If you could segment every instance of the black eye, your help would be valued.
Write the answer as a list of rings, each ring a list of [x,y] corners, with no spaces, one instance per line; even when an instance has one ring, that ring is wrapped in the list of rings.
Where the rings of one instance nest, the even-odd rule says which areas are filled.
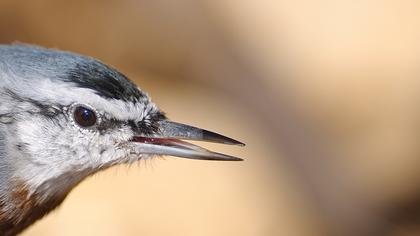
[[[96,124],[97,118],[95,112],[88,108],[81,106],[79,106],[74,109],[74,119],[77,123],[79,125],[82,127],[88,127],[92,126]]]

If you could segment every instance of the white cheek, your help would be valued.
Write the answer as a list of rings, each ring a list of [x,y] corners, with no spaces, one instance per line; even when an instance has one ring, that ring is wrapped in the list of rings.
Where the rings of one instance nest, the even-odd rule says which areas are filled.
[[[94,168],[101,167],[99,166],[109,165],[122,159],[129,155],[129,150],[120,148],[122,142],[126,142],[128,140],[132,137],[132,133],[131,129],[127,128],[121,128],[105,134],[100,134],[97,132],[92,133],[87,135],[89,142],[87,153],[88,165]]]
[[[20,161],[19,168],[18,177],[26,181],[28,185],[31,189],[35,189],[47,180],[53,179],[64,174],[72,173],[76,174],[81,173],[80,179],[88,172],[94,172],[102,167],[128,161],[130,154],[130,150],[119,148],[120,143],[129,139],[132,135],[131,129],[124,128],[102,135],[98,132],[80,129],[69,122],[63,123],[60,126],[44,119],[41,117],[18,123],[16,132],[21,141],[30,144],[26,148],[27,155],[22,156]]]

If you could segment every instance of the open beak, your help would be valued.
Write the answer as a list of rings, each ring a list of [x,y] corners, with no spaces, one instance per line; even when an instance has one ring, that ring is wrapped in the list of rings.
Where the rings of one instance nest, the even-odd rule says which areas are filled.
[[[132,138],[132,141],[137,143],[137,152],[145,154],[167,155],[185,158],[203,160],[235,161],[242,161],[241,158],[231,156],[215,152],[213,152],[199,146],[183,141],[181,140],[186,140],[205,141],[233,145],[246,146],[243,143],[219,134],[213,132],[198,128],[166,120],[160,122],[160,131],[158,134],[148,137],[136,136]]]

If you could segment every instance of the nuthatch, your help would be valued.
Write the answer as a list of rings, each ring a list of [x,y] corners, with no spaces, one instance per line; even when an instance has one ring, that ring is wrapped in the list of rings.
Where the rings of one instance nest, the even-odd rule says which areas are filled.
[[[157,155],[168,155],[190,159],[236,161],[242,159],[214,152],[180,140],[199,140],[226,144],[243,145],[242,143],[227,137],[208,131],[168,120],[165,115],[150,99],[146,93],[141,90],[121,73],[95,59],[66,52],[25,45],[0,46],[0,235],[15,235],[58,206],[70,191],[87,176],[117,164],[130,163]]]

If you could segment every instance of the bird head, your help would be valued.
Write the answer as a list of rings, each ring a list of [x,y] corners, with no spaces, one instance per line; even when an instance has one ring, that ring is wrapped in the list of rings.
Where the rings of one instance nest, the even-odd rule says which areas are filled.
[[[0,185],[0,200],[7,203],[9,198],[5,193],[24,187],[28,196],[37,196],[37,201],[41,202],[59,196],[64,196],[85,177],[102,169],[121,163],[130,163],[157,155],[167,155],[191,159],[235,161],[242,159],[207,150],[184,141],[189,140],[207,141],[227,144],[244,145],[239,142],[227,137],[202,129],[170,121],[160,109],[153,103],[148,95],[121,73],[95,59],[66,52],[30,46],[17,45],[13,46],[0,46],[0,172],[4,181]]]

